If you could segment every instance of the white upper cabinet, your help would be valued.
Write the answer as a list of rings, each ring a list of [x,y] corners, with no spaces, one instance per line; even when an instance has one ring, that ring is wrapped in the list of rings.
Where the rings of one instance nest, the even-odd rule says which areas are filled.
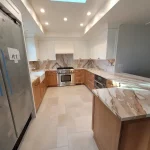
[[[90,58],[93,59],[115,59],[116,51],[117,48],[116,47],[117,43],[118,29],[105,29],[104,31],[100,33],[101,34],[95,37],[91,40],[89,41],[90,53]]]
[[[55,53],[58,54],[73,54],[74,52],[73,42],[71,41],[55,41]]]
[[[56,60],[56,56],[55,51],[54,42],[52,41],[46,40],[48,41],[44,40],[43,41],[39,41],[39,59],[43,61],[44,60],[48,60],[46,59],[52,60]]]
[[[28,60],[29,61],[37,61],[38,59],[38,43],[34,37],[29,38],[31,37],[27,37],[25,41],[26,41],[27,54]]]
[[[89,59],[89,52],[88,48],[87,41],[74,41],[74,59]]]

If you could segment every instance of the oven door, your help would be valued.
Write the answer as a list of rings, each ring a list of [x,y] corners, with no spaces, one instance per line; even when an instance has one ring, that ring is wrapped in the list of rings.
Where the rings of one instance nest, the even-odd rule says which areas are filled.
[[[103,83],[97,82],[95,79],[95,88],[98,89],[105,88],[105,85],[101,84]]]
[[[72,79],[71,74],[62,74],[61,77],[61,82],[71,82],[71,77]]]
[[[70,85],[74,85],[74,74],[59,74],[59,85],[62,86]]]

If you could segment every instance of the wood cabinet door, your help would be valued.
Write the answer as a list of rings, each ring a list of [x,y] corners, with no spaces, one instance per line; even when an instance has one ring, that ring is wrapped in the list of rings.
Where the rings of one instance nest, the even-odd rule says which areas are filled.
[[[94,83],[95,75],[92,73],[88,71],[85,71],[85,81],[84,81],[86,86],[91,90],[95,89],[94,88]]]
[[[37,85],[33,85],[33,91],[34,99],[36,110],[37,111],[40,105],[41,97],[40,85],[39,84]]]
[[[89,72],[87,71],[85,71],[85,85],[88,86],[88,84]]]
[[[94,137],[97,144],[100,150],[118,150],[119,141],[121,129],[121,121],[105,106],[98,97],[95,96],[94,99],[95,103],[94,101],[93,114],[93,125]]]
[[[53,74],[51,77],[51,86],[57,86],[57,74]]]
[[[47,86],[57,86],[57,75],[56,71],[49,71],[47,72],[46,73],[46,78]]]
[[[83,69],[77,69],[79,70],[75,70],[75,84],[84,84],[84,82],[85,74],[83,73],[85,73]]]

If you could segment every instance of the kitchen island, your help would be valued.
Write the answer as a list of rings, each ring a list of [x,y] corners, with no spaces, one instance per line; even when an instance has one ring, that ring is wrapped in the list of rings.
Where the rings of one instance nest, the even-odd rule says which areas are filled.
[[[93,90],[94,95],[93,104],[93,109],[92,126],[94,133],[94,138],[96,142],[99,149],[102,150],[150,150],[150,91],[142,89],[136,88],[104,88],[106,89],[101,89]]]

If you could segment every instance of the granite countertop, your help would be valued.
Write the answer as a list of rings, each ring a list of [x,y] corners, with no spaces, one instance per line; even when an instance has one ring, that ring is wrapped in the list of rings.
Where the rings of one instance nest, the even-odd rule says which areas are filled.
[[[120,84],[121,87],[133,87],[137,88],[136,87],[145,89],[150,90],[150,79],[148,78],[138,76],[124,73],[111,73],[96,69],[85,69],[92,73],[100,76],[107,79],[113,81],[116,85],[116,83]]]
[[[31,83],[32,83],[37,79],[40,77],[30,75]]]
[[[134,88],[106,88],[102,89],[94,89],[93,92],[108,108],[109,109],[117,116],[118,116],[121,121],[124,121],[137,119],[150,117],[150,91],[144,89]]]
[[[118,80],[129,81],[134,81],[149,82],[150,84],[150,78],[143,77],[130,74],[122,73],[110,73],[102,70],[96,69],[92,68],[94,69],[85,69],[92,73],[98,75],[99,75],[107,79],[113,80],[117,80],[120,81]]]
[[[38,77],[40,80],[41,83],[44,79],[45,77],[45,71],[41,70],[42,71],[35,71],[30,73],[30,75],[31,83],[33,83]]]

